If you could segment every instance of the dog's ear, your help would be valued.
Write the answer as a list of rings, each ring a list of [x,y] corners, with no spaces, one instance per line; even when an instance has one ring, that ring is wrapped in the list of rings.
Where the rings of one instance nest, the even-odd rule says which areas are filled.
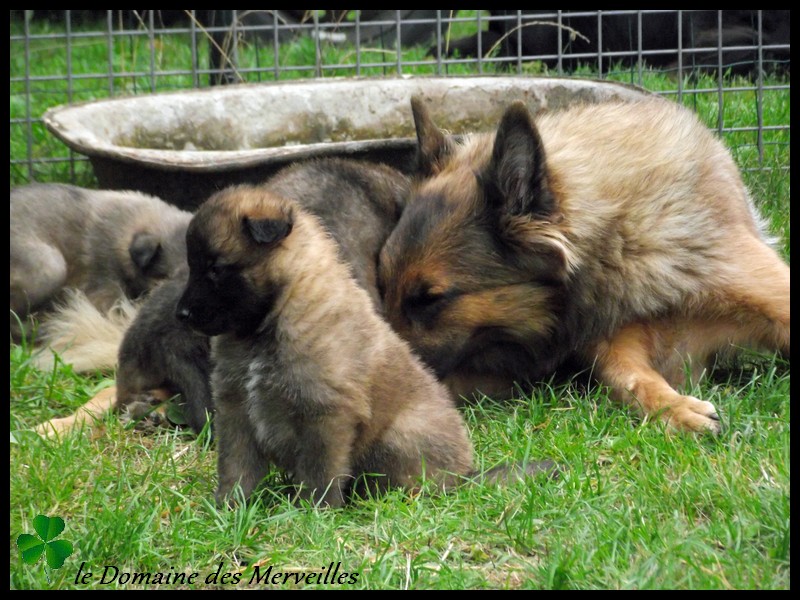
[[[445,136],[433,121],[421,97],[415,95],[411,100],[411,105],[417,137],[417,168],[418,174],[424,177],[430,177],[440,172],[449,153],[449,144]]]
[[[291,233],[293,225],[293,219],[291,214],[284,218],[270,219],[252,219],[246,216],[242,220],[243,228],[252,240],[259,244],[273,245],[279,243]]]
[[[491,159],[487,171],[479,176],[489,202],[493,207],[502,209],[504,213],[514,216],[528,215],[545,219],[557,209],[555,199],[550,189],[543,145],[540,136],[527,108],[520,100],[510,106],[503,115],[497,131]]]
[[[156,236],[150,233],[140,232],[134,236],[129,247],[129,255],[134,264],[142,271],[146,271],[152,266],[159,256],[161,249],[160,239]]]

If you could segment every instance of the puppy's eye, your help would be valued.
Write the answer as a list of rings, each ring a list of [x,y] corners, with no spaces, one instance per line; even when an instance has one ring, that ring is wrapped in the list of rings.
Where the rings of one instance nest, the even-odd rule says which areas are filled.
[[[217,284],[222,278],[226,271],[227,267],[228,266],[217,263],[213,263],[208,266],[206,272],[206,276],[212,283]]]

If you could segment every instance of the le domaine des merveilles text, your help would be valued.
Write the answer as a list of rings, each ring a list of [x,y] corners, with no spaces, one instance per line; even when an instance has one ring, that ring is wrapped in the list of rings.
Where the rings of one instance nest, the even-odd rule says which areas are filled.
[[[99,577],[98,583],[102,585],[118,584],[145,585],[194,585],[202,583],[209,585],[236,585],[243,582],[245,574],[240,572],[223,572],[223,563],[221,562],[216,570],[210,573],[202,580],[199,572],[188,573],[171,570],[167,572],[128,572],[107,564],[99,575],[85,569],[87,564],[83,561],[75,578],[75,585],[88,584]],[[304,571],[298,570],[282,571],[272,566],[264,567],[254,566],[252,574],[246,581],[250,585],[260,584],[265,585],[307,584],[312,585],[352,585],[357,583],[359,573],[342,571],[340,562],[332,563],[318,570]]]

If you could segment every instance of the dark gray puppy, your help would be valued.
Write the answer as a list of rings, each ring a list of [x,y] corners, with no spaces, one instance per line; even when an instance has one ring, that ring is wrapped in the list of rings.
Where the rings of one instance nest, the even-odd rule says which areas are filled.
[[[209,378],[211,373],[209,338],[192,330],[174,317],[175,308],[188,279],[188,272],[184,271],[177,277],[163,283],[151,292],[140,308],[136,318],[126,333],[120,348],[116,384],[116,407],[132,418],[139,418],[150,412],[153,405],[180,394],[180,403],[187,423],[197,434],[202,430],[213,410]]]

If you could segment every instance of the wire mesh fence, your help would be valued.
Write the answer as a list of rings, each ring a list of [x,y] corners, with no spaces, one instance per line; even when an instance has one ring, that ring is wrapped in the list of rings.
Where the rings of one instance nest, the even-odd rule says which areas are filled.
[[[248,11],[230,10],[110,11],[11,11],[10,54],[11,185],[33,181],[67,181],[91,185],[91,171],[85,158],[72,152],[47,132],[40,117],[51,106],[101,98],[221,85],[307,78],[495,74],[590,77],[632,83],[690,106],[728,142],[744,169],[788,169],[790,68],[789,11],[728,10],[713,11],[620,10],[616,11],[452,11],[434,10]]]

